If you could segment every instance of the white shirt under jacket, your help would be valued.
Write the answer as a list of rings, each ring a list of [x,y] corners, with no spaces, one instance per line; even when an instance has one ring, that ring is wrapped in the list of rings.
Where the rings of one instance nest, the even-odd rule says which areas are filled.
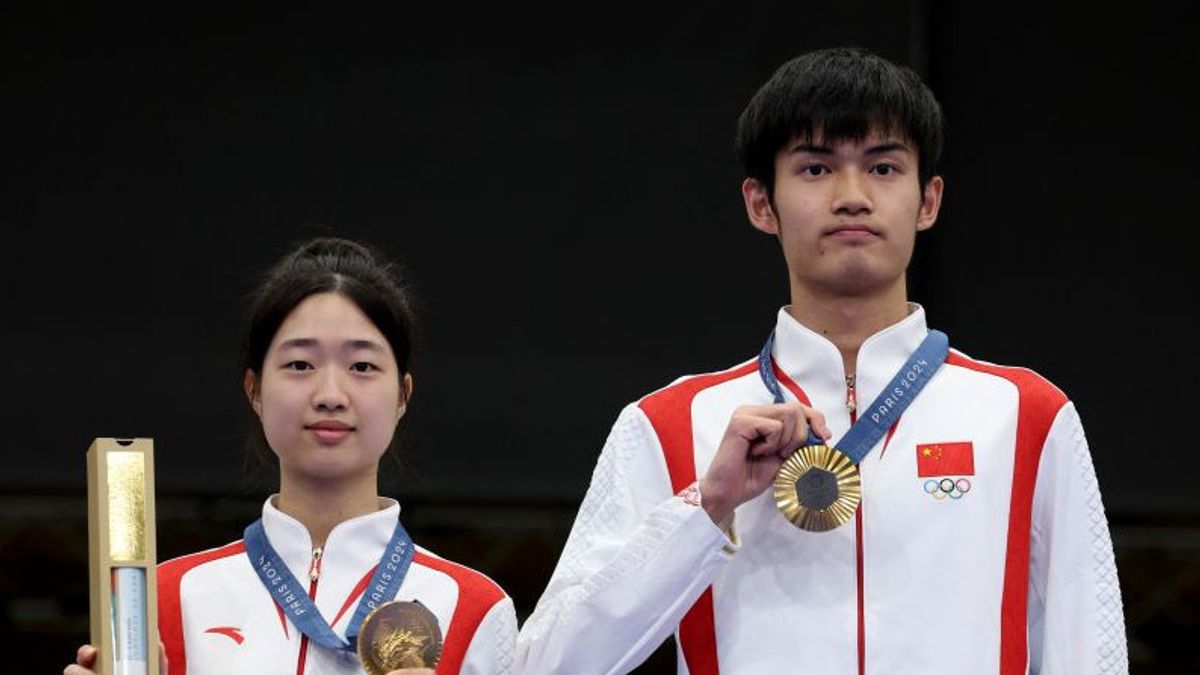
[[[623,409],[612,429],[552,579],[518,636],[517,667],[527,673],[626,673],[642,663],[670,634],[677,636],[679,673],[793,673],[848,674],[942,673],[1126,673],[1127,663],[1122,607],[1109,532],[1088,448],[1075,407],[1057,388],[1029,370],[979,363],[954,350],[893,428],[860,463],[863,499],[857,518],[832,532],[812,533],[795,528],[777,510],[770,490],[737,508],[730,538],[712,523],[689,488],[706,470],[736,406],[773,402],[752,360],[724,372],[682,378]],[[784,309],[778,313],[774,357],[789,401],[800,391],[825,416],[836,443],[851,425],[842,359],[835,345],[793,320]],[[858,405],[867,407],[927,335],[924,310],[912,304],[910,316],[864,341],[856,365]],[[948,477],[970,481],[969,492],[936,500],[918,473],[918,447],[941,443],[969,444],[973,472]]]
[[[158,565],[160,634],[166,646],[171,675],[360,674],[364,671],[355,655],[326,649],[310,642],[282,613],[255,573],[241,540],[222,547],[170,560]],[[511,672],[517,622],[511,599],[488,577],[416,547],[413,560],[395,599],[420,601],[438,618],[445,645],[437,673],[497,674]],[[382,510],[342,522],[331,531],[324,546],[317,581],[309,580],[314,553],[308,531],[300,522],[276,509],[268,498],[262,516],[265,533],[281,559],[309,593],[323,617],[343,639],[358,602],[391,537],[400,512],[395,501]]]

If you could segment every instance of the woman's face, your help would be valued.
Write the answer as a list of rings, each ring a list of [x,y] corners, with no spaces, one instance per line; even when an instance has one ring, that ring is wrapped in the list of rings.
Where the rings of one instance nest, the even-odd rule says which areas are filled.
[[[293,309],[280,326],[266,352],[256,392],[252,374],[247,373],[247,392],[262,424],[266,441],[279,458],[283,482],[295,479],[305,481],[374,478],[380,457],[389,445],[404,410],[411,379],[400,371],[388,340],[356,305],[342,294],[327,292],[307,297]]]

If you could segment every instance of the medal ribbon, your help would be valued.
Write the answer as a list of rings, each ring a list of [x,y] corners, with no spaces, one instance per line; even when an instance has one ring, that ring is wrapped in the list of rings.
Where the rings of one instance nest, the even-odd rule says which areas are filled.
[[[832,445],[857,465],[898,418],[945,360],[948,354],[948,337],[940,331],[931,330],[921,344],[882,391],[851,427],[838,443]],[[771,356],[774,340],[772,331],[759,355],[758,370],[761,378],[777,404],[785,401],[781,386],[774,372]],[[806,445],[826,445],[825,441],[816,436],[810,428]]]
[[[305,589],[281,560],[266,535],[260,518],[246,528],[244,534],[245,550],[260,580],[270,593],[273,599],[295,626],[313,642],[330,649],[354,652],[360,627],[367,614],[379,605],[392,600],[398,591],[413,558],[414,547],[411,539],[398,520],[390,540],[379,563],[350,620],[344,639],[337,635],[322,616]]]

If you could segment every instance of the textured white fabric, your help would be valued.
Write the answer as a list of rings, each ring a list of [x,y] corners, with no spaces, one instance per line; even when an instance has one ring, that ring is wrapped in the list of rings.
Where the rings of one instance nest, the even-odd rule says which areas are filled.
[[[999,368],[955,354],[902,416],[889,439],[878,442],[861,464],[864,497],[858,521],[824,534],[797,530],[780,515],[769,492],[737,508],[735,531],[741,546],[734,547],[699,508],[674,495],[660,432],[680,419],[689,424],[694,476],[703,476],[735,407],[772,402],[751,362],[704,381],[685,377],[622,410],[602,451],[588,491],[552,579],[518,637],[517,667],[528,673],[622,673],[634,669],[671,633],[710,583],[716,659],[723,673],[858,673],[860,657],[866,673],[999,672],[1004,650],[1024,664],[1027,625],[1030,672],[1108,673],[1126,670],[1124,631],[1112,552],[1087,449],[1075,410],[1053,386],[1029,371]],[[850,428],[841,356],[835,346],[780,312],[776,324],[775,361],[824,415],[836,441]],[[910,316],[864,341],[856,363],[858,403],[866,408],[927,334],[923,309],[914,305]],[[947,478],[970,482],[969,492],[935,500],[919,472],[918,446],[970,443],[973,471]],[[1006,581],[1006,564],[1028,561]],[[1007,634],[1001,629],[1003,612],[1010,616]]]
[[[303,652],[304,673],[311,675],[360,674],[364,672],[355,655],[326,649],[306,641],[290,621],[286,622],[256,574],[249,559],[236,543],[222,549],[185,556],[160,565],[160,606],[172,604],[180,608],[186,664],[171,663],[172,675],[184,671],[191,675],[227,675],[273,673],[296,673]],[[442,559],[418,546],[417,553],[395,599],[421,601],[437,618],[444,636],[449,636],[456,610],[463,603],[491,603],[479,612],[484,617],[469,640],[460,673],[490,674],[511,672],[517,622],[511,599],[483,575]],[[380,560],[400,511],[394,501],[386,509],[339,523],[329,534],[323,550],[314,603],[327,622],[342,614],[332,625],[334,632],[343,637],[362,591],[355,588]],[[263,508],[263,528],[280,558],[309,594],[313,548],[306,527],[276,509],[269,498]],[[163,637],[171,654],[173,637],[163,628]],[[163,570],[183,569],[182,575],[163,574]],[[177,587],[163,580],[176,575]],[[160,609],[160,627],[166,620]]]
[[[1043,648],[1032,650],[1033,672],[1054,675],[1082,672],[1095,673],[1125,673],[1128,669],[1122,605],[1109,532],[1090,453],[1076,409],[1070,403],[1063,408],[1054,425],[1063,432],[1052,433],[1044,451],[1039,474],[1049,479],[1040,481],[1035,493],[1031,559],[1032,568],[1029,613],[1031,640]]]

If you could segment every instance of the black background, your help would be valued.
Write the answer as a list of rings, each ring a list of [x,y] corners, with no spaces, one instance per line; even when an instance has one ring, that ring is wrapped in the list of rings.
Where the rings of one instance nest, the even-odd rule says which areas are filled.
[[[241,301],[258,271],[303,237],[331,233],[369,241],[405,264],[423,308],[414,404],[404,426],[403,470],[387,474],[385,489],[403,500],[417,541],[488,572],[512,594],[523,620],[548,578],[609,427],[621,406],[680,375],[724,368],[753,355],[787,297],[785,271],[776,243],[746,224],[732,149],[733,122],[750,95],[784,59],[811,48],[856,43],[919,69],[947,112],[946,201],[938,225],[919,238],[909,292],[956,347],[974,358],[1031,367],[1063,388],[1082,411],[1117,548],[1135,672],[1185,672],[1200,664],[1193,641],[1200,590],[1200,501],[1193,486],[1200,463],[1184,436],[1198,366],[1189,334],[1197,140],[1195,10],[1129,5],[1113,15],[1018,2],[970,9],[951,2],[695,4],[676,10],[605,4],[479,9],[450,5],[383,12],[330,5],[275,11],[204,9],[151,14],[49,6],[9,16],[0,27],[3,72],[3,349],[8,428],[0,490],[1,635],[25,646],[5,652],[30,671],[58,670],[87,632],[84,450],[97,435],[155,438],[161,558],[234,540],[271,488],[271,474],[247,469],[241,446],[245,417],[235,350]],[[642,670],[673,673],[665,649]]]

